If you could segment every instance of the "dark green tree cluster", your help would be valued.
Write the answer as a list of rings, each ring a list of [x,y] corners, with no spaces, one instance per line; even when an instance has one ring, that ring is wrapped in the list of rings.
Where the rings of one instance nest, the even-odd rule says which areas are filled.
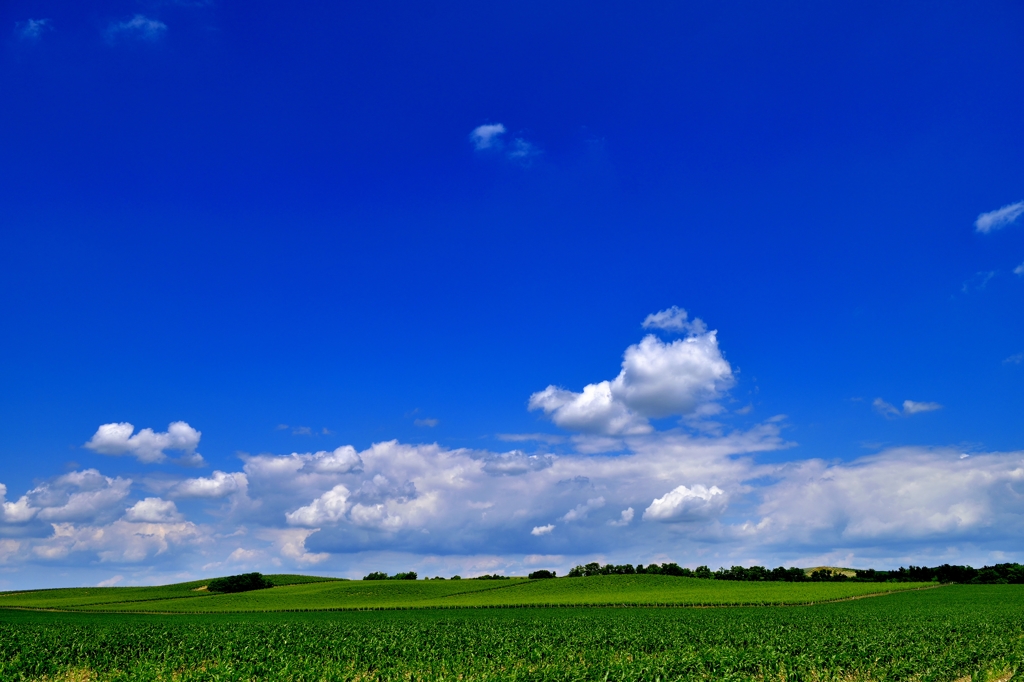
[[[373,572],[363,577],[363,580],[417,580],[418,576],[416,572],[412,571],[408,572],[401,572],[390,576],[384,572]]]
[[[554,571],[550,571],[545,569],[541,569],[530,573],[528,577],[531,579],[552,579],[557,577],[556,572]]]
[[[694,570],[681,567],[674,563],[651,564],[645,567],[641,564],[635,567],[631,564],[617,565],[607,564],[603,566],[595,562],[584,565],[578,565],[569,571],[568,577],[585,577],[599,575],[621,575],[644,574],[666,575],[684,577],[711,578],[712,574],[706,565]]]
[[[794,567],[786,568],[781,566],[773,569],[768,569],[762,566],[745,567],[741,566],[733,566],[729,569],[721,568],[713,573],[712,577],[719,580],[750,581],[797,582],[808,580],[803,569]]]
[[[253,573],[230,576],[214,579],[208,583],[207,588],[208,592],[223,593],[235,593],[270,588],[274,585],[259,573]]]
[[[505,580],[510,579],[510,577],[497,574],[483,574],[472,579],[481,580]]]
[[[930,582],[972,584],[1024,584],[1024,566],[1018,563],[1003,563],[976,569],[970,566],[965,566],[944,564],[937,567],[921,567],[912,565],[908,568],[901,567],[894,571],[858,570],[855,580],[869,582]]]

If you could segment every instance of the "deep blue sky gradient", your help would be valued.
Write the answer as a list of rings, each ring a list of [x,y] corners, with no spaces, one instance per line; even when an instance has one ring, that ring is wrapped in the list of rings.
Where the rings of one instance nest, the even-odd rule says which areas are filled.
[[[558,430],[525,406],[530,394],[552,383],[572,388],[613,376],[646,314],[677,304],[708,321],[739,376],[731,407],[754,403],[752,414],[727,417],[737,427],[786,413],[785,437],[799,445],[779,456],[851,459],[888,444],[947,445],[1000,450],[1024,449],[1024,366],[1003,360],[1024,350],[1024,278],[1011,273],[1024,259],[1024,224],[982,236],[972,228],[977,215],[1024,198],[1024,7],[1014,3],[517,3],[44,2],[8,0],[0,8],[0,467],[12,493],[67,466],[99,466],[110,461],[80,447],[102,422],[123,421],[158,428],[181,418],[203,432],[201,451],[214,466],[228,466],[237,451],[284,453],[389,439],[501,449],[496,433]],[[468,135],[478,124],[498,122],[542,151],[526,165],[473,151]],[[168,28],[157,40],[107,39],[107,26],[137,14],[161,20]],[[942,411],[886,421],[870,408],[875,397],[939,402]],[[18,22],[46,17],[51,22],[37,41],[19,38]],[[306,441],[277,424],[331,430]],[[413,426],[417,416],[441,420],[433,430]]]

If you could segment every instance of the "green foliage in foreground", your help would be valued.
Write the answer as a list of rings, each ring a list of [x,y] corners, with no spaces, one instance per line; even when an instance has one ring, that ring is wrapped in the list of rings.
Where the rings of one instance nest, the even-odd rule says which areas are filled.
[[[705,580],[654,575],[610,575],[574,579],[532,580],[517,578],[498,580],[425,581],[398,580],[344,581],[300,584],[232,594],[216,594],[173,586],[162,588],[133,588],[151,590],[152,599],[144,599],[141,592],[105,592],[101,589],[33,592],[0,595],[0,607],[10,607],[119,612],[166,612],[173,613],[375,609],[512,607],[519,606],[678,605],[738,605],[807,604],[848,598],[895,589],[913,589],[921,584],[880,585],[867,583],[760,583]]]
[[[178,681],[183,682],[277,680],[308,682],[327,680],[398,681],[597,680],[644,681],[686,680],[848,682],[855,680],[949,682],[971,675],[973,680],[1005,679],[1024,665],[1024,588],[1013,586],[953,586],[876,598],[799,608],[777,607],[702,609],[520,609],[447,611],[425,610],[400,612],[175,616],[77,614],[0,611],[0,680]]]

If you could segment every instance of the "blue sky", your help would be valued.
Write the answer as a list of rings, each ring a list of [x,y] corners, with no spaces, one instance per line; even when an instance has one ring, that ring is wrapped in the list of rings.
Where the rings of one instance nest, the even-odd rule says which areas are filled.
[[[568,567],[582,561],[875,566],[1024,560],[1024,164],[1024,12],[1018,3],[670,3],[348,4],[135,0],[83,3],[10,0],[0,10],[0,502],[0,587],[150,582],[247,570],[312,572],[357,577],[371,570],[411,570],[442,575]]]

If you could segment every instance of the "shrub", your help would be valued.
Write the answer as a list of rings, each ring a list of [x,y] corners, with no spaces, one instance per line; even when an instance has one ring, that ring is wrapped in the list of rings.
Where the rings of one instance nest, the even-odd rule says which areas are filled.
[[[530,573],[528,577],[531,579],[549,579],[556,578],[556,572],[543,569]]]
[[[209,592],[224,593],[236,593],[269,588],[274,586],[271,582],[263,577],[259,572],[224,577],[211,580],[206,587]]]

